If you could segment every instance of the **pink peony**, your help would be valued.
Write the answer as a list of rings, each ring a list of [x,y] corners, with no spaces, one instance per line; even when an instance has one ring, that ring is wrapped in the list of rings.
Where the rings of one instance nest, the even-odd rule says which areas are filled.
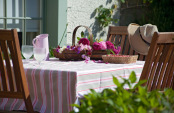
[[[117,49],[113,49],[113,51],[116,55],[119,54],[120,51]]]
[[[118,55],[121,50],[121,47],[119,46],[116,48],[111,50],[117,55],[117,53]]]
[[[90,41],[86,38],[81,38],[78,43],[81,44],[82,43],[84,45],[90,45]]]
[[[101,50],[102,46],[100,43],[96,42],[94,42],[92,46],[93,50]]]
[[[101,50],[106,50],[107,49],[106,42],[102,41],[100,42],[99,42],[101,46]]]
[[[89,45],[84,45],[81,43],[80,45],[79,43],[80,49],[80,51],[85,50],[91,50],[91,46]]]
[[[111,50],[115,49],[114,44],[109,41],[106,41],[107,50],[108,49],[113,49]]]

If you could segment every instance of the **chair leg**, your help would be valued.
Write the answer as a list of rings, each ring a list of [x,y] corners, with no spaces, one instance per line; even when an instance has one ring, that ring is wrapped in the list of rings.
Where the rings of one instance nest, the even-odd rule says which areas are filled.
[[[25,99],[25,104],[27,112],[28,113],[34,113],[34,112],[33,108],[32,103],[29,95],[28,98]]]

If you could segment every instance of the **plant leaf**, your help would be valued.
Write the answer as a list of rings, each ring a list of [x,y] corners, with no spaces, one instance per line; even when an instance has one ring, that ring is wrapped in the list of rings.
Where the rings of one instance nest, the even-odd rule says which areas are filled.
[[[110,50],[113,55],[115,55],[115,54],[111,48]]]
[[[136,81],[136,75],[134,71],[132,71],[129,77],[129,80],[132,82],[130,83],[135,83]]]
[[[113,81],[116,86],[119,87],[121,86],[121,84],[116,77],[113,76]]]
[[[138,91],[141,96],[146,94],[147,93],[146,88],[139,86],[138,89]]]
[[[84,32],[82,30],[81,34],[81,37],[84,37]]]
[[[78,108],[81,107],[77,104],[72,104],[70,105]]]
[[[139,86],[140,86],[146,82],[148,81],[146,80],[142,80],[140,81],[132,88],[135,89]]]
[[[77,37],[78,42],[81,38],[79,37]]]
[[[138,109],[138,113],[147,113],[146,109],[143,108],[143,106],[140,106]]]

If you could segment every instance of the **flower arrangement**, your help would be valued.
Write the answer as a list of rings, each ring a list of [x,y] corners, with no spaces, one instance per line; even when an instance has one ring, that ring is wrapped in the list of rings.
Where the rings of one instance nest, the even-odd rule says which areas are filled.
[[[98,50],[107,51],[108,54],[115,54],[113,55],[117,54],[115,55],[119,54],[119,53],[121,49],[121,47],[120,46],[116,47],[115,48],[114,44],[109,41],[97,40],[91,45],[90,44],[90,40],[89,42],[88,38],[81,38],[78,40],[78,44],[75,46],[63,46],[62,48],[58,46],[56,49],[57,52],[61,53],[65,50],[73,50],[78,54],[80,54],[80,52],[84,51],[84,54],[81,55],[82,58],[85,59],[86,64],[90,59],[90,55],[91,56],[93,51]]]
[[[87,62],[91,59],[89,58],[95,59],[94,57],[102,59],[101,55],[112,54],[116,55],[120,53],[121,47],[117,46],[119,47],[114,46],[114,44],[109,41],[103,41],[102,39],[98,40],[93,40],[92,32],[90,30],[87,26],[80,25],[75,28],[73,32],[72,43],[73,46],[65,46],[61,47],[59,46],[55,49],[54,50],[54,54],[57,54],[58,58],[60,58],[60,55],[62,59],[67,60],[71,60],[71,56],[73,57],[72,59],[77,59],[75,60],[81,59],[85,59],[85,62]],[[88,38],[85,38],[83,30],[81,33],[81,38],[79,37],[77,37],[78,42],[75,46],[75,36],[76,32],[79,27],[85,27],[88,31],[89,35]],[[66,56],[69,55],[70,55],[70,57]]]
[[[74,46],[68,46],[70,45],[61,47],[59,45],[56,49],[56,51],[61,54],[63,53],[61,52],[68,50],[76,52],[74,53],[77,54],[81,55],[81,58],[85,59],[87,61],[91,60],[90,59],[89,55],[90,56],[92,52],[92,46],[91,48],[90,43],[88,39],[87,38],[83,38],[78,42],[79,43]]]

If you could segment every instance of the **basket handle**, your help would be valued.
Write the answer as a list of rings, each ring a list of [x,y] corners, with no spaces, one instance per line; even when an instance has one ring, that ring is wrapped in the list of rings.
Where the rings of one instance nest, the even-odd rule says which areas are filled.
[[[75,46],[75,42],[76,32],[79,27],[85,27],[87,29],[90,36],[90,44],[92,47],[93,41],[93,37],[92,32],[88,27],[83,25],[80,25],[76,27],[73,32],[72,42],[72,46]]]

